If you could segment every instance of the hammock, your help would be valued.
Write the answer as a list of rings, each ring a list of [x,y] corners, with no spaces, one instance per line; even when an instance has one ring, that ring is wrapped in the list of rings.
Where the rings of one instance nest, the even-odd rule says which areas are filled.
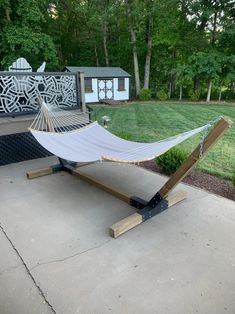
[[[167,151],[176,145],[181,143],[196,134],[203,131],[208,130],[211,125],[210,123],[203,126],[154,143],[143,143],[127,141],[112,134],[96,122],[90,122],[89,117],[83,114],[85,113],[68,111],[49,106],[44,102],[42,102],[40,111],[29,129],[37,141],[50,152],[60,158],[74,162],[92,162],[106,160],[120,162],[138,163],[144,161],[151,160]]]
[[[130,205],[136,208],[136,212],[112,225],[109,230],[111,235],[115,238],[165,210],[171,206],[180,202],[186,198],[186,193],[181,191],[171,195],[172,191],[194,167],[197,163],[219,139],[232,124],[232,121],[226,117],[220,117],[213,121],[203,126],[167,139],[153,143],[140,143],[127,141],[112,134],[105,129],[96,122],[91,122],[87,116],[80,112],[68,111],[49,106],[39,99],[41,108],[37,116],[31,126],[30,130],[39,143],[51,152],[61,158],[59,164],[42,169],[30,171],[26,175],[30,179],[52,174],[59,171],[65,171],[99,187],[126,202]],[[206,131],[199,144],[184,162],[175,172],[153,196],[150,200],[145,200],[137,196],[130,195],[126,192],[120,191],[109,183],[107,184],[85,172],[80,170],[77,164],[72,164],[67,161],[80,162],[92,162],[106,160],[121,162],[138,162],[152,159],[162,154],[171,148],[192,136],[202,131]],[[214,127],[207,133],[208,129],[214,125]]]

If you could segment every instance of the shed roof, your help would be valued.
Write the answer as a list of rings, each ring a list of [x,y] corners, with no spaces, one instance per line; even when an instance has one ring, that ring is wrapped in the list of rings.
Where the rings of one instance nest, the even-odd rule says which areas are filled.
[[[67,66],[63,69],[71,72],[84,72],[84,76],[87,77],[97,77],[95,78],[104,77],[131,77],[131,75],[119,67],[81,67],[71,66]]]

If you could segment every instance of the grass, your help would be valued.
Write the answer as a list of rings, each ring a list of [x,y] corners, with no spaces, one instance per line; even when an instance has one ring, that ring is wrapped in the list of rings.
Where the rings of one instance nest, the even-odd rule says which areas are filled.
[[[172,103],[133,103],[121,106],[93,106],[92,118],[99,121],[102,125],[102,116],[107,115],[111,117],[109,125],[109,131],[117,135],[133,141],[144,142],[151,142],[163,139],[205,124],[209,121],[216,119],[219,115],[225,115],[230,117],[235,122],[235,106],[211,104],[209,105],[200,104]],[[232,127],[216,145],[197,166],[198,170],[222,177],[228,179],[232,179],[232,174],[235,168],[235,123]],[[197,135],[180,145],[190,153],[199,142],[202,135]]]

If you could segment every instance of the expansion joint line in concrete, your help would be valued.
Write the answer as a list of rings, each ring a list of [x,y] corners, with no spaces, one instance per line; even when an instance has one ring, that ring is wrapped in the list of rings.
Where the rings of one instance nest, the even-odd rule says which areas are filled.
[[[14,250],[21,261],[26,270],[27,273],[33,282],[35,286],[39,292],[42,297],[44,301],[48,306],[52,312],[52,313],[56,314],[56,312],[53,307],[47,299],[47,298],[45,294],[41,288],[37,283],[35,279],[31,273],[23,258],[20,254],[18,250],[13,243],[0,223],[0,228],[5,236],[6,238],[9,242],[13,249]]]

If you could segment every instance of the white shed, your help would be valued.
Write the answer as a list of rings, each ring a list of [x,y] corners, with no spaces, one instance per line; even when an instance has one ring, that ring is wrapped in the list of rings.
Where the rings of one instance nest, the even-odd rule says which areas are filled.
[[[121,100],[119,101],[129,100],[130,94],[130,79],[131,75],[119,67],[82,67],[68,66],[64,68],[64,71],[73,72],[83,72],[85,81],[85,99],[86,103],[92,103],[99,102],[103,100]]]

